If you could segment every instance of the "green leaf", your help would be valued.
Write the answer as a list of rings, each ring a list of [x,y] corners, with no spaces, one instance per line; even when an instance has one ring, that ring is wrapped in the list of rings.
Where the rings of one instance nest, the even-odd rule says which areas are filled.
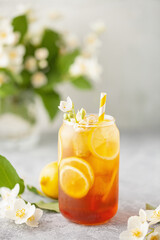
[[[46,195],[40,191],[35,187],[30,185],[27,185],[27,188],[29,191],[41,196],[46,197]]]
[[[24,58],[26,59],[28,56],[34,56],[35,48],[36,50],[35,46],[33,46],[30,42],[26,42],[25,46],[25,50],[26,49]]]
[[[147,203],[146,204],[146,210],[155,210],[155,207]]]
[[[71,83],[76,87],[82,89],[91,89],[92,87],[92,85],[88,79],[83,76],[80,76],[76,78],[72,78]]]
[[[68,72],[69,68],[73,63],[75,59],[79,54],[80,53],[78,49],[75,50],[70,53],[64,54],[66,55],[61,55],[58,60],[58,64],[57,62],[58,66],[59,72],[63,73],[61,74],[66,74]]]
[[[34,203],[37,207],[42,209],[47,210],[53,211],[59,213],[60,212],[59,207],[58,201],[57,201],[46,203],[44,201],[40,201],[36,203]]]
[[[13,28],[15,32],[19,32],[21,36],[20,38],[20,42],[22,42],[23,39],[28,30],[28,21],[26,15],[22,15],[15,17],[12,21]]]
[[[53,72],[52,70],[47,74],[48,82],[43,88],[42,86],[42,90],[46,91],[50,91],[53,90],[53,89],[56,84],[61,82],[62,81],[62,77],[53,69]]]
[[[52,60],[52,65],[55,58],[57,56],[59,47],[58,48],[58,43],[60,39],[60,35],[56,32],[50,29],[45,29],[44,33],[43,34],[41,43],[41,47],[44,47],[48,49],[49,55],[48,59],[49,61]]]
[[[17,184],[17,182],[20,186],[20,192],[18,193],[23,193],[25,188],[24,182],[18,175],[15,169],[7,159],[1,155],[0,156],[0,187],[6,187],[11,189],[14,188],[15,184]]]
[[[29,71],[24,70],[21,72],[22,82],[22,86],[29,86],[31,81],[31,73],[27,72]]]
[[[20,75],[14,73],[8,69],[4,68],[0,68],[0,72],[2,72],[6,74],[10,80],[11,81],[16,83],[19,84],[22,82],[22,79]]]
[[[0,98],[4,98],[10,96],[16,95],[18,92],[18,88],[12,83],[4,83],[0,88]]]
[[[53,89],[52,91],[48,91],[44,92],[40,91],[37,90],[36,92],[38,93],[41,98],[44,105],[48,113],[51,120],[53,120],[53,119],[56,115],[58,111],[58,106],[60,101],[60,97],[58,93],[56,93]]]

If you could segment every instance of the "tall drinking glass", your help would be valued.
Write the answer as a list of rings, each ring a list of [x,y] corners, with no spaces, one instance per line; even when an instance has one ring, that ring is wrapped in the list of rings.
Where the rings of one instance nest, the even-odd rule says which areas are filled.
[[[119,165],[119,158],[120,146],[119,131],[115,124],[115,120],[112,116],[106,115],[104,121],[95,123],[83,124],[74,123],[64,120],[59,132],[58,141],[59,177],[59,205],[62,215],[74,222],[82,224],[91,225],[103,223],[110,219],[116,214],[118,207],[118,187]],[[99,116],[93,115],[88,116],[94,118]]]

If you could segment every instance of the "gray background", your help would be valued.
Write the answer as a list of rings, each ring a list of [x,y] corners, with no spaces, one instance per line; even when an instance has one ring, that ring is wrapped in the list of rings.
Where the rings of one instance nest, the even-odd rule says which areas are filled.
[[[86,0],[27,0],[0,0],[0,15],[11,15],[16,12],[16,6],[20,3],[24,3],[37,9],[41,18],[47,13],[56,10],[60,11],[64,16],[61,24],[67,29],[72,30],[81,37],[85,35],[89,30],[89,25],[98,19],[102,19],[106,24],[107,30],[102,38],[103,44],[99,56],[100,61],[104,69],[101,82],[96,85],[94,90],[82,92],[69,85],[64,85],[59,88],[64,98],[69,95],[78,107],[84,106],[88,112],[98,112],[99,96],[100,91],[107,91],[108,95],[106,112],[114,116],[117,120],[120,129],[127,130],[141,130],[146,129],[148,130],[160,128],[160,43],[160,0],[154,0]],[[57,122],[56,127],[61,123]]]

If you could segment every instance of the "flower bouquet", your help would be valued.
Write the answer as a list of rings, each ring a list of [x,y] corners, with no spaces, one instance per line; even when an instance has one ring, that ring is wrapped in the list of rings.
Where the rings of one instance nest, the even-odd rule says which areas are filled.
[[[10,19],[1,19],[0,22],[0,126],[0,136],[14,137],[18,135],[25,136],[37,121],[37,117],[35,99],[40,98],[47,113],[50,119],[53,120],[57,113],[60,99],[60,95],[56,89],[58,85],[67,82],[80,89],[90,89],[92,86],[92,81],[99,79],[102,70],[97,60],[97,50],[101,44],[100,35],[104,30],[104,24],[101,22],[94,24],[90,33],[85,38],[81,45],[75,35],[49,26],[41,27],[39,21],[35,20],[31,11],[24,11]],[[52,13],[52,22],[55,22],[58,16]],[[33,27],[36,22],[37,26],[35,31]]]

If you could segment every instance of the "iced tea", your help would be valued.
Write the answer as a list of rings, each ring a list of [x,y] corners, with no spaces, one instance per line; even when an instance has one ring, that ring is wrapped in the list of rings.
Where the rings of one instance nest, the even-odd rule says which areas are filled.
[[[61,213],[67,218],[77,223],[90,225],[104,223],[116,214],[118,206],[118,186],[119,164],[119,154],[120,148],[118,127],[116,127],[114,118],[106,115],[104,121],[98,122],[98,115],[88,115],[85,122],[84,120],[81,124],[64,121],[59,131],[58,143],[59,173],[59,205]]]

